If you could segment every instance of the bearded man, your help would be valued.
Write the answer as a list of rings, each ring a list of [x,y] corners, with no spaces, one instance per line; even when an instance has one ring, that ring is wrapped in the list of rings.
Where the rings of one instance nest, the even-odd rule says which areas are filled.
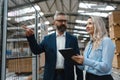
[[[54,21],[53,24],[56,30],[55,33],[53,33],[44,37],[44,38],[40,44],[39,45],[35,39],[34,35],[34,31],[26,26],[24,26],[24,28],[26,32],[26,36],[30,46],[31,50],[34,54],[39,54],[43,52],[45,52],[45,63],[44,76],[43,80],[83,80],[83,71],[79,69],[78,70],[77,66],[75,70],[74,64],[73,64],[69,61],[65,60],[63,56],[60,54],[59,49],[69,48],[73,48],[76,53],[76,54],[80,54],[78,44],[77,38],[76,37],[72,35],[67,32],[66,33],[67,25],[67,15],[66,17],[65,13],[61,12],[57,12],[54,17]],[[75,77],[75,74],[77,74],[77,77]],[[78,79],[75,79],[76,78]]]

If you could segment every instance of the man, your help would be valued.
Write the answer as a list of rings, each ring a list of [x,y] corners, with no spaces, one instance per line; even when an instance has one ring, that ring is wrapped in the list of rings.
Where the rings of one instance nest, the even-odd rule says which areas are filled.
[[[28,28],[25,25],[24,28],[26,30],[26,34],[31,50],[34,54],[39,54],[43,52],[45,52],[45,62],[44,79],[42,80],[74,80],[75,78],[74,67],[74,63],[73,65],[70,61],[66,61],[63,57],[58,50],[60,49],[69,48],[73,48],[77,55],[78,53],[79,55],[79,50],[78,45],[77,38],[71,35],[67,32],[66,33],[67,23],[67,19],[66,15],[62,12],[57,12],[54,17],[54,21],[53,23],[56,29],[56,32],[45,37],[44,36],[44,40],[38,45],[35,39],[34,34],[32,29]],[[76,67],[77,80],[83,80],[83,71],[80,70]]]

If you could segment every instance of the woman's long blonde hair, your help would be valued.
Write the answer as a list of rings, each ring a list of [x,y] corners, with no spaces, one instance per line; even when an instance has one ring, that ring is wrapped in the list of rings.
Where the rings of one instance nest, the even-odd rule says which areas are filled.
[[[104,38],[102,37],[108,36],[107,30],[106,29],[105,24],[102,18],[100,17],[94,16],[90,16],[91,20],[92,19],[94,26],[94,32],[93,36],[90,36],[94,43],[93,48],[93,49],[97,49],[100,44],[101,40]]]

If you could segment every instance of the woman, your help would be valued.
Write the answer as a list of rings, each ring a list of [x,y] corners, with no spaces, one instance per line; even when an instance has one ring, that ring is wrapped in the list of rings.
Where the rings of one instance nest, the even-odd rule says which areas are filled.
[[[112,67],[112,63],[114,54],[115,46],[110,38],[108,37],[106,27],[105,29],[105,24],[103,20],[99,17],[92,16],[88,19],[87,23],[86,30],[89,34],[91,39],[88,43],[85,49],[84,53],[84,57],[79,55],[75,56],[72,57],[73,60],[80,64],[83,64],[84,66],[85,71],[86,69],[86,80],[113,80],[112,75],[111,77]]]

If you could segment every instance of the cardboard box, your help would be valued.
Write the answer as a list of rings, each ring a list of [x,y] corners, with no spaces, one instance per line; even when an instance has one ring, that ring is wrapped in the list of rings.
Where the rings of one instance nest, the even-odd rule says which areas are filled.
[[[112,64],[114,68],[120,68],[120,55],[116,55],[115,53],[113,60],[113,63]]]
[[[120,11],[113,11],[109,16],[109,25],[116,24],[120,24]]]
[[[116,25],[109,26],[109,30],[110,38],[113,38],[111,39],[116,38],[120,38],[120,25],[118,24]]]
[[[7,60],[8,66],[7,64],[8,68],[9,73],[10,72],[21,73],[32,72],[32,58],[18,58],[16,59],[11,59]]]
[[[118,53],[116,54],[120,53],[120,40],[119,39],[117,40],[112,40],[115,44],[116,46],[115,53]]]

